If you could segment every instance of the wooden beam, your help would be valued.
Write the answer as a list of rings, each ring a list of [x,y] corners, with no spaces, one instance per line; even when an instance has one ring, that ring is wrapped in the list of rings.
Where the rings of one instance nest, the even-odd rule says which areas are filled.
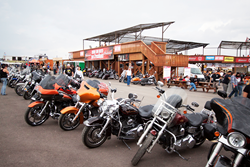
[[[110,70],[110,60],[108,60],[108,70]]]

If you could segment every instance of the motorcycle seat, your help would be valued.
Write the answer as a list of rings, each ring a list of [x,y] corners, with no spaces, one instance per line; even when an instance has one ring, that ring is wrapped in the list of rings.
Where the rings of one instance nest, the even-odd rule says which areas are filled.
[[[152,110],[154,106],[152,105],[145,105],[147,106],[143,106],[139,108],[139,113],[141,117],[146,117],[147,118],[152,116]]]
[[[200,126],[204,119],[202,115],[199,113],[194,113],[190,114],[187,114],[185,115],[189,121],[188,122],[191,126],[195,126],[196,127]]]

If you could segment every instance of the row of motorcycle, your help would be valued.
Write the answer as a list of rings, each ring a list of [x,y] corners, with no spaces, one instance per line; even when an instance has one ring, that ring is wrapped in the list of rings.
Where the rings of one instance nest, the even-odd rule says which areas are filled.
[[[250,99],[242,97],[237,97],[230,99],[225,99],[228,95],[224,92],[219,90],[218,94],[223,98],[215,98],[206,102],[201,112],[195,112],[194,108],[200,105],[193,101],[190,106],[187,103],[188,96],[185,90],[175,87],[166,90],[162,89],[163,83],[159,81],[157,83],[158,87],[154,87],[158,99],[156,103],[143,106],[140,106],[141,102],[135,93],[129,93],[127,98],[121,97],[115,99],[115,94],[118,90],[111,87],[111,83],[107,84],[94,80],[89,79],[80,81],[61,74],[57,77],[46,75],[35,87],[35,92],[24,116],[26,123],[32,126],[42,125],[50,116],[54,119],[58,121],[58,125],[64,130],[67,131],[76,129],[79,125],[84,123],[81,138],[84,145],[89,148],[95,148],[99,147],[107,140],[111,139],[112,135],[124,142],[129,147],[124,141],[138,139],[137,145],[140,147],[137,152],[131,160],[132,165],[136,166],[146,153],[151,153],[156,143],[161,145],[164,150],[169,153],[175,153],[185,160],[188,160],[180,154],[179,150],[199,147],[204,143],[206,139],[210,141],[217,140],[217,142],[213,143],[209,152],[206,167],[214,166],[217,167],[236,167],[241,166],[245,167],[250,166],[250,154],[249,150],[250,144]],[[232,152],[232,157],[227,157],[220,154],[221,149]],[[110,93],[110,98],[107,97]]]
[[[105,80],[110,79],[114,79],[118,80],[119,78],[119,77],[116,72],[116,71],[112,69],[108,70],[105,69],[101,70],[102,69],[94,70],[93,71],[89,68],[85,68],[84,70],[83,68],[83,75],[88,77],[91,78],[96,77],[94,78],[99,78]]]

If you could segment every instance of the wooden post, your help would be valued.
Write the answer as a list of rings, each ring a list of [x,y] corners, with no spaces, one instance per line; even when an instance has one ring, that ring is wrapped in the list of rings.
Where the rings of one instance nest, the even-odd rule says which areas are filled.
[[[118,57],[118,76],[120,76],[120,62]]]
[[[146,72],[149,73],[149,68],[150,62],[147,58],[147,61]]]
[[[144,69],[144,62],[146,61],[142,60],[142,74],[144,75],[145,74]]]
[[[92,70],[94,70],[94,61],[92,61]]]
[[[110,60],[108,60],[108,70],[110,70]]]
[[[102,61],[100,59],[99,64],[99,68],[102,69]]]

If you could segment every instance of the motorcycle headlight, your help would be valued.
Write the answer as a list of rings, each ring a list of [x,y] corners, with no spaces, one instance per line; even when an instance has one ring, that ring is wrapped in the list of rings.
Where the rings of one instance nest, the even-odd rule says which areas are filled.
[[[168,111],[163,109],[161,113],[162,118],[165,119],[169,118],[170,114]]]
[[[229,144],[233,146],[233,147],[240,148],[245,146],[246,144],[246,140],[245,136],[240,133],[236,132],[233,132],[229,134],[227,138]]]
[[[79,103],[80,100],[80,96],[78,95],[77,94],[76,98]]]

